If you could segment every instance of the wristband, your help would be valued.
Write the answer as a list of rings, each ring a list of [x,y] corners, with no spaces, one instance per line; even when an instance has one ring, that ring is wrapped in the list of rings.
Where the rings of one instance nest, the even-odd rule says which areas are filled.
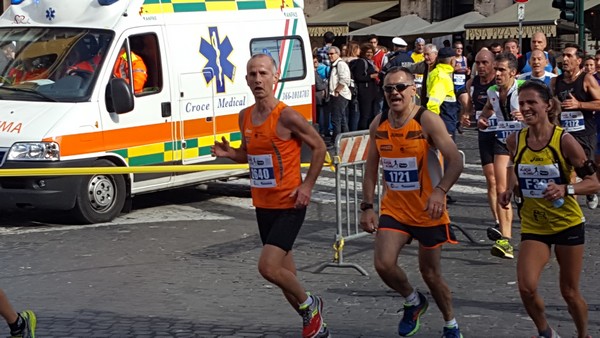
[[[444,194],[447,194],[447,190],[443,189],[440,185],[438,185],[434,188],[437,188],[444,192]]]

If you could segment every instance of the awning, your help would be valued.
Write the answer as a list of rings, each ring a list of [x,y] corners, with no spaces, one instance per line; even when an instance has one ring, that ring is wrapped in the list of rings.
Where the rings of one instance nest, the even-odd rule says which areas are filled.
[[[394,37],[397,36],[405,36],[408,32],[430,26],[430,23],[422,19],[415,14],[411,14],[376,24],[357,30],[348,33],[347,35],[358,36],[374,34],[378,36]]]
[[[371,17],[398,5],[399,1],[386,1],[358,2],[354,1],[352,2],[343,2],[335,6],[313,16],[307,18],[307,23],[309,30],[309,35],[314,36],[322,36],[326,31],[331,31],[337,35],[345,35],[349,30],[350,23]]]
[[[476,11],[472,11],[455,17],[450,18],[446,20],[434,23],[428,26],[411,32],[404,35],[411,35],[427,37],[432,37],[457,33],[465,31],[464,25],[474,23],[479,21],[485,19],[485,16]]]
[[[488,39],[497,39],[518,38],[519,32],[517,14],[518,2],[507,8],[475,23],[465,24],[467,40]],[[557,32],[557,25],[560,15],[560,11],[552,7],[552,0],[536,0],[527,2],[525,6],[525,18],[522,23],[523,27],[522,38],[529,38],[536,32],[541,31],[547,36],[556,36]],[[600,4],[600,0],[587,0],[584,2],[585,10],[589,9]]]

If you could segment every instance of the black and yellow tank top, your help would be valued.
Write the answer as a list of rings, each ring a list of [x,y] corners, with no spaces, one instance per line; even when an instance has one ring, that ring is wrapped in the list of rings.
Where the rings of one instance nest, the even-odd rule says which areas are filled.
[[[520,192],[523,198],[522,206],[519,211],[522,227],[521,233],[545,235],[555,234],[571,227],[585,222],[584,216],[574,196],[564,196],[565,201],[562,207],[556,208],[552,203],[543,198],[544,187],[540,183],[568,184],[573,170],[562,155],[561,146],[561,140],[564,133],[563,128],[555,126],[552,137],[547,145],[538,150],[531,149],[526,144],[529,128],[522,129],[518,134],[517,143],[517,150],[514,162],[516,175],[518,179]]]

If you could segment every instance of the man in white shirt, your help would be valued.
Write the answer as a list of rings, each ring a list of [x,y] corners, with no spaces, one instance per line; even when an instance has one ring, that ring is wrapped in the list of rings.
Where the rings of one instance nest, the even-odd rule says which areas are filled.
[[[546,56],[543,51],[539,50],[532,50],[528,62],[532,70],[529,72],[524,73],[518,76],[518,80],[536,80],[545,83],[549,87],[552,78],[556,77],[556,74],[550,72],[545,69],[548,63]]]
[[[348,124],[348,119],[346,109],[351,98],[351,92],[349,88],[351,80],[351,74],[348,66],[340,57],[340,51],[338,47],[333,46],[328,49],[328,55],[331,65],[329,79],[329,86],[330,98],[328,106],[331,114],[331,119],[333,130],[332,140],[335,140],[338,134],[349,131]]]

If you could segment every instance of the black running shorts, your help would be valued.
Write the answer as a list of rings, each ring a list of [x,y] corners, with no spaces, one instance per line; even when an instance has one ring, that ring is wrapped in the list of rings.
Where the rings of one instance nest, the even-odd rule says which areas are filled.
[[[270,244],[278,247],[287,252],[291,250],[302,225],[306,214],[306,208],[274,209],[256,208],[256,214],[260,236],[263,245]]]
[[[481,162],[482,167],[489,164],[493,164],[494,158],[494,150],[496,139],[495,132],[486,132],[478,131],[478,137],[479,151]]]
[[[449,224],[427,227],[407,225],[399,222],[392,217],[387,215],[381,215],[379,219],[379,230],[390,231],[395,231],[403,233],[417,240],[423,247],[432,249],[444,244],[447,243],[458,244],[457,240],[453,231]]]
[[[585,224],[581,222],[581,224],[574,226],[555,234],[547,235],[542,235],[527,233],[521,233],[521,241],[532,240],[538,241],[546,244],[550,247],[552,245],[559,245],[570,246],[583,245],[585,242]]]
[[[509,155],[509,152],[506,144],[499,141],[497,138],[494,144],[494,154],[497,155]]]
[[[586,155],[587,159],[594,161],[595,157],[597,138],[595,134],[591,134],[593,135],[573,135],[573,136],[578,142],[582,147]]]

